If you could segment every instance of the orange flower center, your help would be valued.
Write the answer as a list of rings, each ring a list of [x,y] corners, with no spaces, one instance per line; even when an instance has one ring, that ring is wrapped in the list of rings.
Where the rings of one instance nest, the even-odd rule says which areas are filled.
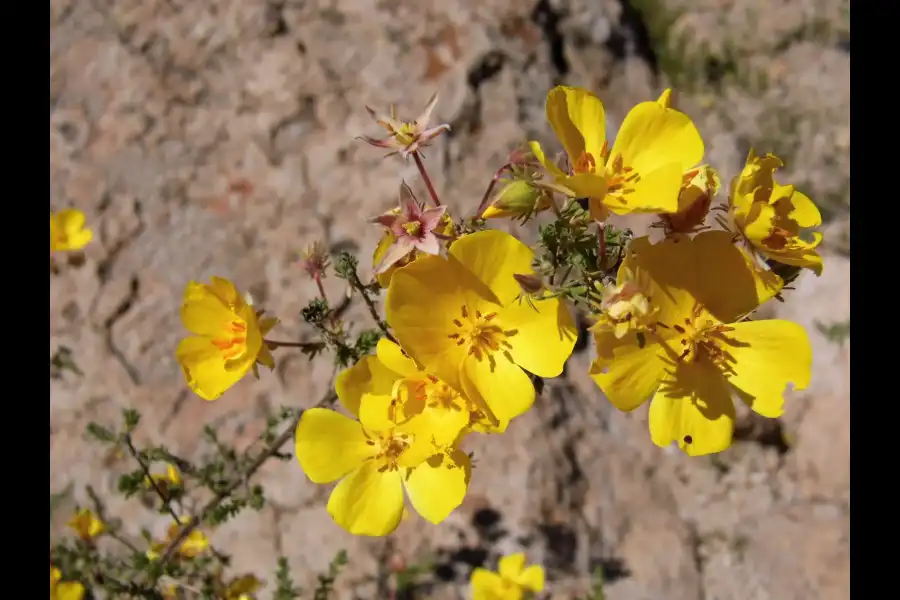
[[[397,471],[400,468],[398,462],[400,457],[403,453],[410,445],[410,436],[407,434],[389,432],[389,433],[379,435],[374,439],[367,434],[367,445],[379,448],[377,454],[368,460],[374,460],[381,463],[378,469],[379,472]]]
[[[464,304],[461,308],[461,319],[453,319],[452,323],[459,330],[447,336],[451,339],[456,340],[457,345],[466,347],[468,354],[473,356],[479,361],[488,359],[492,373],[496,367],[496,361],[495,354],[499,353],[513,364],[514,362],[509,351],[513,346],[506,340],[517,335],[518,329],[504,330],[492,321],[496,318],[497,313],[483,314],[479,311],[472,311]]]
[[[729,363],[734,363],[734,358],[722,347],[728,344],[735,344],[725,335],[734,328],[723,324],[710,314],[701,304],[697,303],[694,308],[690,317],[686,317],[682,324],[671,325],[671,329],[681,335],[679,341],[681,352],[678,359],[686,363],[692,363],[698,361],[707,361],[714,365],[730,370]],[[660,326],[669,327],[660,323]]]
[[[606,168],[607,190],[607,196],[623,204],[627,203],[624,196],[634,193],[635,189],[634,185],[640,181],[640,175],[631,167],[625,165],[621,155],[616,155],[612,160],[607,162]]]
[[[576,174],[593,174],[596,170],[596,159],[590,152],[582,152],[582,154],[578,157],[573,165],[573,172]]]
[[[246,351],[247,331],[247,324],[241,320],[233,320],[225,325],[223,332],[223,337],[212,340],[212,343],[222,351],[222,355],[225,360],[231,360],[239,357]]]

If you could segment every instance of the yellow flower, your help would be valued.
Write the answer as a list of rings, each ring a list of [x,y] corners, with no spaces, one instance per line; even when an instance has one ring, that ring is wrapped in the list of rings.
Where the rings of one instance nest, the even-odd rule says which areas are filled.
[[[161,484],[169,484],[178,486],[182,485],[182,479],[175,465],[171,464],[167,464],[166,473],[164,474],[152,474],[151,477],[153,482],[157,483],[157,485]],[[145,484],[149,487],[153,487],[150,478],[145,478]]]
[[[752,247],[765,256],[780,263],[809,269],[821,276],[823,262],[816,249],[824,237],[818,232],[812,232],[809,242],[801,238],[801,230],[819,226],[822,221],[821,214],[810,198],[798,191],[791,185],[781,185],[774,181],[774,171],[783,166],[783,162],[776,156],[768,154],[764,157],[758,157],[751,151],[742,173],[732,181],[730,199],[730,215],[733,223]]]
[[[85,591],[84,586],[78,582],[65,582],[61,581],[61,572],[57,567],[50,566],[50,600],[80,600],[84,597]]]
[[[395,262],[381,273],[376,273],[376,279],[383,288],[387,288],[394,273],[400,268],[410,263],[424,254],[414,248],[410,253]],[[389,250],[397,243],[397,237],[391,230],[386,228],[373,254],[373,266],[381,263]],[[451,215],[446,212],[440,217],[439,226],[434,231],[443,237],[448,237],[453,235],[455,227]],[[400,215],[401,209],[396,206],[389,214]]]
[[[327,511],[340,526],[355,535],[384,536],[394,531],[404,517],[404,488],[413,508],[429,522],[439,523],[461,504],[467,490],[471,469],[469,457],[453,444],[441,444],[439,438],[440,430],[433,429],[435,421],[419,415],[396,422],[388,420],[386,412],[390,410],[392,391],[399,376],[381,363],[377,356],[369,356],[340,375],[335,387],[344,406],[361,420],[354,420],[330,409],[314,408],[304,412],[297,427],[295,438],[295,455],[310,481],[321,484],[341,480],[330,495]]]
[[[257,375],[256,362],[273,369],[274,360],[263,339],[264,335],[277,323],[277,319],[268,318],[262,319],[238,293],[232,282],[222,278],[212,277],[210,284],[189,283],[186,289],[181,310],[182,323],[194,336],[182,340],[177,349],[176,355],[189,386],[197,395],[206,400],[215,400],[245,375],[252,368]]]
[[[735,394],[761,416],[774,418],[783,414],[783,392],[789,382],[797,389],[804,389],[810,382],[812,355],[808,338],[802,326],[782,320],[741,321],[744,315],[779,291],[782,282],[773,273],[755,268],[750,257],[733,245],[730,232],[710,230],[691,239],[683,235],[651,246],[646,238],[633,239],[620,273],[643,273],[644,291],[656,308],[655,322],[648,329],[634,329],[619,339],[610,331],[595,331],[598,356],[591,369],[591,376],[616,408],[630,412],[652,396],[648,422],[653,442],[662,447],[674,441],[691,456],[720,452],[731,444],[735,412],[731,397]]]
[[[538,593],[544,590],[545,576],[543,568],[537,564],[525,568],[525,553],[516,553],[500,558],[497,573],[480,567],[473,570],[470,582],[472,590],[472,600],[521,600],[526,592]]]
[[[245,575],[232,580],[229,584],[225,593],[225,600],[251,600],[253,594],[262,588],[262,583],[253,575]]]
[[[50,213],[50,252],[61,251],[77,251],[85,247],[93,238],[92,230],[84,227],[86,219],[82,211],[75,209],[65,209],[55,214]]]
[[[712,200],[721,188],[721,181],[716,171],[707,165],[703,165],[687,171],[684,175],[678,201],[678,210],[674,213],[661,215],[663,224],[668,234],[677,233],[688,233],[698,230],[703,225],[710,208]]]
[[[194,528],[180,544],[178,548],[178,553],[187,558],[193,558],[205,552],[209,547],[209,541],[205,534],[197,528]],[[182,528],[187,526],[191,521],[191,517],[184,517],[180,519],[181,525],[177,523],[172,523],[167,529],[166,539],[153,544],[146,554],[150,560],[157,560],[161,557],[161,553],[178,535]]]
[[[676,213],[683,173],[701,161],[705,147],[698,131],[688,116],[667,106],[665,91],[660,101],[640,103],[627,114],[610,152],[607,144],[605,126],[605,112],[602,102],[594,94],[581,88],[558,86],[549,92],[546,102],[547,118],[566,151],[571,172],[564,171],[547,158],[537,142],[531,142],[532,152],[560,185],[567,187],[575,197],[588,198],[592,219],[605,221],[609,211],[618,214],[641,212]]]
[[[83,541],[90,541],[99,536],[105,531],[105,524],[91,511],[87,509],[80,509],[69,522],[68,525]]]
[[[382,338],[378,343],[375,356],[366,357],[355,366],[344,371],[337,377],[335,385],[342,403],[356,413],[364,407],[365,413],[360,419],[368,425],[378,430],[386,429],[415,417],[420,421],[420,428],[430,431],[435,445],[446,446],[455,444],[465,429],[491,433],[496,431],[477,406],[444,382],[422,370],[395,342]]]
[[[183,484],[182,478],[175,465],[171,464],[167,464],[166,472],[163,474],[152,474],[149,478],[145,477],[145,486],[148,490],[152,490],[156,487],[168,498],[171,487],[181,487]]]
[[[531,275],[534,254],[526,245],[505,232],[490,230],[464,236],[451,245],[448,258],[422,257],[394,274],[386,299],[386,317],[403,349],[423,368],[469,398],[501,432],[511,419],[528,411],[534,400],[534,386],[523,368],[540,377],[548,378],[559,376],[576,340],[576,328],[567,307],[559,298],[534,299],[530,304],[520,297],[522,291],[514,275]]]

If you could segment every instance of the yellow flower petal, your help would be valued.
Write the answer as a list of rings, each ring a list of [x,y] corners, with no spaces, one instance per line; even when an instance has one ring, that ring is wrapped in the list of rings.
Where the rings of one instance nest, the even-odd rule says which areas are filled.
[[[195,557],[206,551],[209,547],[209,541],[205,534],[198,529],[194,529],[184,540],[179,547],[179,553],[186,557]]]
[[[315,483],[327,483],[337,480],[358,467],[368,458],[376,454],[376,448],[367,444],[367,440],[359,423],[334,411],[322,407],[305,410],[297,426],[295,437],[295,454],[304,472]]]
[[[522,369],[501,355],[492,362],[486,359],[479,360],[474,356],[468,356],[463,363],[461,376],[462,390],[467,397],[485,412],[486,416],[493,421],[500,431],[504,431],[510,420],[525,413],[533,404],[535,397],[534,387],[530,379]]]
[[[565,86],[557,86],[548,93],[546,101],[546,113],[548,121],[562,144],[571,162],[576,161],[583,152],[590,153],[599,163],[606,140],[605,126],[606,122],[604,106],[599,98],[585,89]]]
[[[534,301],[532,306],[527,301],[514,302],[500,311],[497,321],[502,330],[517,332],[505,338],[511,346],[509,351],[514,361],[523,368],[536,375],[548,378],[559,376],[562,372],[564,364],[571,354],[577,338],[577,329],[570,312],[564,302],[556,298]]]
[[[375,356],[370,355],[364,357],[355,365],[344,370],[336,376],[335,387],[337,395],[344,407],[354,415],[359,415],[361,397],[366,394],[383,395],[390,397],[395,382],[399,379],[400,375],[387,367]]]
[[[608,190],[608,182],[601,170],[600,174],[595,174],[581,173],[565,178],[564,185],[573,191],[576,197],[581,198],[605,199],[604,198]],[[592,211],[592,219],[599,220],[594,215]]]
[[[649,101],[638,104],[627,114],[617,135],[610,156],[621,155],[625,164],[632,167],[641,174],[650,173],[671,163],[679,164],[679,179],[684,172],[702,161],[704,153],[704,144],[699,132],[689,116],[679,111],[669,108],[665,108],[658,103]]]
[[[213,276],[211,285],[205,285],[192,281],[188,283],[185,292],[181,312],[182,323],[186,329],[198,335],[217,337],[221,335],[224,326],[234,319],[237,314],[228,304],[242,302],[234,286],[228,281]]]
[[[667,87],[662,93],[656,102],[665,108],[672,108],[672,89]]]
[[[794,220],[800,228],[809,228],[816,227],[822,224],[822,219],[820,211],[808,196],[798,191],[794,190],[790,200],[792,207],[788,215],[790,219]]]
[[[556,179],[565,179],[568,175],[560,169],[552,160],[548,159],[539,143],[535,141],[531,141],[529,144],[530,150],[535,157],[548,172]]]
[[[772,271],[759,267],[751,256],[734,244],[734,236],[730,232],[714,230],[700,233],[691,240],[690,245],[696,270],[695,294],[715,316],[726,322],[748,313],[777,295],[783,287],[784,281]],[[721,285],[726,280],[729,285]]]
[[[678,111],[664,107],[657,102],[643,102],[634,107],[627,115],[618,133],[610,155],[609,164],[613,164],[620,156],[624,166],[632,168],[641,177],[630,184],[634,191],[620,196],[627,204],[619,205],[611,199],[605,203],[615,212],[624,213],[637,211],[676,212],[683,173],[700,162],[704,153],[703,141],[696,127],[688,116]]]
[[[799,324],[781,320],[768,320],[737,323],[731,326],[733,330],[726,337],[731,341],[722,347],[733,359],[734,374],[725,373],[729,382],[737,388],[738,394],[754,411],[765,417],[774,418],[782,416],[784,400],[783,394],[788,383],[793,383],[795,390],[805,389],[810,384],[812,364],[812,349],[805,329]]]
[[[480,300],[475,290],[479,284],[460,267],[457,261],[451,261],[435,256],[425,256],[396,272],[392,278],[385,302],[385,311],[387,320],[401,344],[410,356],[424,368],[459,390],[458,366],[465,356],[465,350],[448,337],[458,331],[451,320],[459,317],[461,307],[468,304],[492,306],[487,298]]]
[[[100,535],[105,531],[105,524],[91,511],[87,509],[80,509],[67,524],[80,538],[86,541],[90,541]]]
[[[82,211],[75,209],[65,209],[54,214],[50,213],[50,251],[77,251],[85,247],[93,238],[92,230],[84,228],[86,218]]]
[[[723,231],[707,231],[693,237],[676,236],[653,245],[646,236],[632,240],[622,270],[642,270],[649,274],[652,284],[664,293],[651,292],[653,304],[660,308],[659,320],[670,325],[677,324],[691,311],[694,297],[721,321],[728,322],[751,311],[776,295],[783,285],[783,281],[776,274],[755,265],[750,257],[733,243],[733,235]],[[726,286],[721,284],[724,280],[730,283]]]
[[[52,596],[52,600],[81,600],[84,598],[85,592],[84,586],[78,582],[61,582],[56,587]]]
[[[415,377],[421,373],[421,372],[412,359],[405,355],[401,347],[394,342],[386,338],[381,338],[377,344],[376,351],[379,361],[389,369],[397,373],[403,378]]]
[[[479,281],[488,287],[501,306],[506,306],[521,294],[521,287],[512,275],[519,274],[533,274],[532,264],[534,253],[529,247],[508,233],[498,230],[485,230],[462,237],[451,245],[449,252],[450,256],[458,260],[461,265]]]
[[[182,368],[188,386],[199,396],[208,401],[215,400],[236,383],[248,372],[254,362],[247,360],[232,366],[226,364],[222,356],[221,350],[213,344],[211,338],[199,337],[188,337],[181,341],[176,351],[176,357]]]
[[[613,332],[605,331],[594,335],[598,356],[591,366],[590,375],[612,404],[618,409],[624,411],[633,411],[654,394],[665,375],[665,364],[662,357],[662,350],[652,337],[646,335],[643,347],[639,343],[637,333],[633,332],[618,340]]]
[[[386,431],[396,426],[395,416],[394,413],[399,411],[394,410],[394,398],[390,395],[364,394],[359,406],[358,417],[361,423],[365,429],[378,432]]]
[[[520,576],[525,566],[526,558],[524,553],[520,552],[501,557],[498,563],[498,572],[502,578],[514,580]]]
[[[545,573],[542,567],[538,565],[532,565],[528,567],[517,577],[516,582],[522,587],[537,593],[543,591],[545,584]]]
[[[472,593],[472,600],[496,600],[500,598],[506,599],[506,596],[497,595],[502,593],[503,581],[499,574],[483,568],[474,568],[471,577],[470,582]]]
[[[441,522],[462,503],[466,493],[471,473],[470,459],[463,451],[456,450],[450,455],[442,453],[434,455],[418,466],[410,470],[404,482],[412,506],[424,518],[430,522],[436,524]]]
[[[404,507],[402,478],[399,471],[391,471],[379,472],[377,464],[373,461],[368,461],[344,478],[334,489],[329,499],[327,507],[328,512],[339,525],[354,535],[373,536],[385,536],[394,531],[400,523]]]
[[[178,470],[175,465],[167,464],[166,477],[172,484],[177,485],[182,485],[182,479]]]
[[[730,388],[724,378],[710,367],[697,363],[678,363],[674,371],[661,384],[650,405],[649,414],[649,425],[652,441],[662,448],[675,441],[682,450],[692,457],[719,452],[728,448],[731,444],[735,414]]]

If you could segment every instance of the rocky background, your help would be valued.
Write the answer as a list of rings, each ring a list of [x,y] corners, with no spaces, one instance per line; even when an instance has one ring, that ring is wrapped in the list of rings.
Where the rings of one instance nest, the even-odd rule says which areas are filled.
[[[631,106],[675,84],[677,106],[694,117],[707,143],[707,159],[729,179],[741,166],[750,147],[779,154],[788,161],[781,180],[793,182],[819,203],[827,217],[824,275],[804,275],[786,301],[766,310],[806,325],[814,344],[815,370],[812,388],[791,396],[784,419],[766,423],[743,417],[733,449],[715,457],[692,459],[651,445],[644,408],[626,416],[612,409],[586,375],[592,349],[579,349],[562,378],[548,383],[532,411],[513,424],[505,437],[471,439],[478,462],[467,501],[442,527],[432,527],[417,518],[404,522],[391,541],[353,538],[334,525],[323,510],[329,488],[311,485],[293,461],[266,466],[259,478],[271,500],[270,509],[244,515],[214,532],[211,541],[234,555],[234,568],[270,578],[278,555],[287,556],[300,582],[310,584],[339,548],[348,549],[351,566],[339,580],[338,598],[381,599],[376,588],[388,554],[431,566],[421,598],[462,598],[471,567],[520,548],[547,567],[552,598],[575,598],[589,590],[591,572],[602,567],[609,600],[837,600],[849,596],[849,124],[850,18],[847,0],[67,0],[50,0],[50,147],[51,207],[84,209],[97,235],[80,269],[72,266],[50,281],[50,347],[71,346],[84,375],[50,381],[50,490],[76,482],[75,500],[85,502],[84,483],[109,494],[123,466],[83,439],[88,421],[114,422],[123,406],[143,412],[142,437],[190,457],[202,450],[201,424],[214,423],[239,446],[256,438],[268,408],[311,405],[326,390],[333,370],[327,358],[314,361],[282,349],[276,372],[242,382],[215,404],[188,393],[172,353],[182,334],[178,307],[186,282],[216,274],[231,278],[281,320],[279,339],[302,339],[309,333],[297,314],[316,292],[297,266],[298,251],[314,239],[370,257],[379,231],[361,221],[395,204],[400,177],[425,194],[414,167],[353,139],[378,132],[362,107],[395,105],[411,119],[435,90],[441,93],[435,118],[453,127],[427,154],[427,164],[444,201],[458,213],[473,212],[492,174],[513,146],[528,137],[555,143],[542,115],[545,93],[558,82],[591,87],[606,101],[613,128]],[[146,526],[161,534],[166,523],[136,502],[113,502],[110,508],[134,528]],[[368,328],[364,307],[352,306],[349,316]],[[325,288],[335,299],[346,290],[331,278]]]

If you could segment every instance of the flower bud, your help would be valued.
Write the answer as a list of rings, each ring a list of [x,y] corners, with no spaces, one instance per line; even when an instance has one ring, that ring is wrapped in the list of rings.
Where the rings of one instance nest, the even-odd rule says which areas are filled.
[[[539,276],[532,274],[514,274],[513,276],[525,294],[532,295],[539,293],[543,288],[543,281]]]
[[[518,180],[508,180],[481,216],[485,219],[507,217],[515,219],[526,219],[541,211],[550,207],[551,203],[550,193],[529,180]]]

